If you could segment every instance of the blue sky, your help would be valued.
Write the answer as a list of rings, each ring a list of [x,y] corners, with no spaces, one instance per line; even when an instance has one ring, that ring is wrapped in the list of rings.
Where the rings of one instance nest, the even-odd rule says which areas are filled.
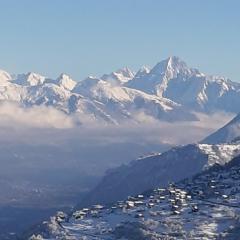
[[[240,49],[240,0],[203,0],[199,1],[189,0],[77,0],[0,0],[0,67],[10,72],[19,73],[31,71],[39,72],[51,77],[56,77],[62,72],[66,72],[76,79],[81,79],[89,75],[99,75],[127,65],[135,70],[144,64],[152,66],[161,60],[171,55],[176,55],[182,58],[191,66],[196,67],[206,73],[223,75],[240,82],[240,63],[239,59]]]

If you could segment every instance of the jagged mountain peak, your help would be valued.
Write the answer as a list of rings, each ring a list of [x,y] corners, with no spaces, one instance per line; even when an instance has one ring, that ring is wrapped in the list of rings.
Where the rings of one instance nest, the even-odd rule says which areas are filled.
[[[174,56],[166,59],[160,62],[153,67],[150,72],[137,73],[133,79],[126,84],[127,87],[133,88],[162,97],[168,98],[189,108],[195,111],[212,112],[219,110],[236,113],[239,111],[237,104],[231,104],[229,103],[239,101],[240,84],[220,76],[215,76],[207,75],[194,68],[188,67],[186,63],[178,57]]]
[[[197,76],[202,74],[196,69],[190,68],[189,68],[185,62],[178,57],[174,56],[172,56],[156,64],[151,70],[147,69],[140,70],[135,76],[131,82],[130,80],[128,86],[131,87],[136,88],[140,90],[145,91],[149,93],[158,95],[159,96],[163,96],[168,86],[169,81],[176,78],[180,75],[182,77],[186,77],[188,78],[194,75]]]
[[[104,74],[101,78],[101,79],[110,83],[113,85],[120,85],[124,84],[134,78],[135,72],[134,72],[127,67],[125,67],[120,69],[119,69],[109,74]]]
[[[120,74],[121,74],[126,77],[131,78],[133,78],[135,74],[134,71],[133,71],[128,67],[126,67],[128,66],[121,68],[116,71],[115,72],[115,73]]]
[[[172,56],[156,64],[152,69],[150,73],[152,74],[156,74],[165,75],[168,79],[168,80],[172,78],[177,77],[178,74],[182,74],[186,75],[190,74],[200,74],[200,72],[198,70],[187,67],[189,66],[183,60],[176,56]]]
[[[57,79],[71,79],[69,75],[65,73],[61,73]]]
[[[56,79],[58,85],[66,89],[71,91],[76,85],[77,84],[76,81],[75,81],[68,75],[64,73],[61,73],[59,77],[57,79],[57,81]]]
[[[26,74],[19,74],[17,75],[15,80],[14,82],[20,85],[27,86],[34,86],[43,84],[46,79],[47,78],[37,73],[33,72],[29,72]]]
[[[132,81],[129,81],[128,86],[134,88],[144,91],[148,93],[155,94],[161,97],[164,96],[166,90],[167,90],[169,82],[173,79],[175,79],[180,76],[182,78],[189,78],[193,76],[198,76],[202,74],[196,69],[189,68],[185,62],[178,57],[172,56],[158,63],[149,71],[141,71],[136,74]]]
[[[11,75],[7,72],[3,70],[0,69],[0,80],[1,82],[8,81],[12,80],[12,79]]]
[[[151,71],[150,67],[143,65],[137,72],[134,77],[135,78],[141,78],[145,75],[149,73]]]
[[[152,71],[157,70],[162,70],[162,72],[164,72],[169,69],[178,68],[184,68],[184,69],[188,68],[186,63],[178,57],[176,56],[171,56],[166,59],[161,61],[155,65],[155,66],[152,70]]]

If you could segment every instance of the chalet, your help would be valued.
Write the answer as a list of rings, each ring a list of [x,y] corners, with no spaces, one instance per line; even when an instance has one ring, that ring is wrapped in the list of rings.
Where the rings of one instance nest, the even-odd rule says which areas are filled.
[[[149,203],[148,202],[147,207],[151,208],[155,206],[155,204],[153,203]]]
[[[137,213],[135,216],[135,218],[143,218],[145,216],[141,213]]]
[[[176,210],[174,211],[173,212],[174,215],[178,215],[182,212]]]
[[[135,206],[135,202],[133,201],[126,201],[126,205],[128,205],[125,207],[129,208],[133,208]]]
[[[137,198],[140,199],[144,199],[144,195],[138,195]]]
[[[74,219],[82,219],[88,214],[86,212],[82,211],[77,211],[72,215],[76,218]]]
[[[197,205],[192,205],[191,210],[192,208],[192,212],[198,212],[199,210]]]
[[[60,211],[58,213],[57,211],[56,217],[55,217],[57,222],[62,222],[66,220],[67,216],[64,212]]]
[[[97,204],[98,205],[94,205],[92,208],[95,210],[103,210],[104,208],[104,206]]]

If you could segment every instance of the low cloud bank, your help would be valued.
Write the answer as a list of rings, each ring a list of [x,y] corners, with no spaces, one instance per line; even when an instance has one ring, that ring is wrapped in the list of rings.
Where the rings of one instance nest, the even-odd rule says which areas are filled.
[[[17,128],[20,126],[24,127],[49,128],[70,128],[74,126],[73,119],[65,114],[51,107],[39,106],[35,106],[27,108],[22,107],[16,104],[4,102],[0,104],[0,126],[7,126]]]
[[[68,115],[51,107],[41,106],[36,106],[29,108],[25,108],[13,103],[0,103],[0,132],[1,134],[0,141],[9,140],[19,140],[31,143],[38,142],[42,142],[51,144],[59,142],[71,141],[73,140],[87,143],[93,141],[97,144],[122,143],[127,142],[152,143],[164,143],[173,145],[180,144],[185,144],[198,141],[200,140],[224,125],[235,116],[228,113],[220,112],[209,115],[197,113],[196,114],[200,121],[184,122],[171,122],[157,121],[142,114],[138,114],[140,123],[126,122],[116,126],[114,125],[99,124],[95,122],[86,122],[82,125],[79,125],[83,116],[76,114]],[[27,138],[22,138],[23,134]]]

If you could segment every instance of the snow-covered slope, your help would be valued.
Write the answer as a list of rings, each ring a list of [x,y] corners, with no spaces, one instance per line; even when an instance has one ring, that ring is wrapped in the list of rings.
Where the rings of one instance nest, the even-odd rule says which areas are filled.
[[[76,85],[77,84],[75,80],[74,82],[74,80],[70,78],[71,77],[65,74],[63,72],[57,79],[56,81],[58,85],[66,89],[71,91]]]
[[[81,123],[91,122],[93,121],[116,124],[116,122],[111,117],[108,113],[104,112],[101,108],[101,104],[96,103],[84,97],[79,94],[72,93],[65,87],[57,85],[53,83],[46,83],[40,86],[35,86],[27,88],[27,91],[24,97],[21,101],[25,106],[30,107],[36,105],[43,105],[53,107],[64,112],[64,113],[69,114],[75,113],[79,114],[80,119],[79,119]]]
[[[240,84],[232,82],[223,77],[215,76],[209,76],[202,73],[196,69],[189,68],[186,63],[177,57],[171,57],[159,63],[150,70],[140,76],[136,75],[134,79],[125,84],[129,87],[141,90],[151,94],[155,94],[158,96],[163,96],[192,109],[196,111],[206,111],[206,112],[218,110],[225,110],[223,111],[238,113],[239,109],[238,104],[240,100]]]
[[[239,114],[228,123],[224,126],[203,140],[202,139],[202,143],[216,144],[219,143],[227,143],[235,140],[235,139],[240,137],[240,114]]]
[[[102,110],[102,104],[94,102],[89,99],[82,96],[71,91],[77,83],[68,76],[62,73],[56,80],[48,79],[40,75],[35,73],[31,73],[18,75],[12,79],[10,75],[5,72],[1,72],[0,85],[0,100],[5,101],[14,102],[19,104],[24,107],[30,107],[38,105],[42,105],[52,107],[62,111],[67,114],[75,113],[79,114],[79,119],[81,123],[92,121],[98,121],[106,123],[116,123],[114,119],[112,119],[110,115]]]
[[[138,117],[140,113],[142,113],[155,119],[172,121],[183,120],[196,120],[197,118],[190,112],[180,105],[168,99],[160,97],[153,95],[147,94],[141,91],[121,86],[115,86],[110,83],[97,78],[90,77],[80,82],[79,82],[73,90],[73,92],[80,94],[85,97],[95,102],[101,102],[104,110],[117,121],[121,121],[131,119],[138,121],[140,120]]]
[[[186,177],[190,177],[206,169],[215,164],[224,164],[240,153],[240,143],[234,143],[232,144],[221,144],[217,145],[199,144],[192,144],[180,147],[173,148],[170,150],[161,154],[148,157],[137,160],[126,166],[123,166],[109,171],[99,184],[86,198],[80,205],[85,206],[89,204],[102,203],[107,203],[126,198],[129,195],[134,195],[159,186],[165,186],[170,182],[174,181],[175,182],[180,180]]]
[[[59,211],[50,221],[44,223],[38,228],[29,233],[31,240],[51,239],[92,240],[98,239],[105,240],[123,239],[140,240],[154,240],[161,239],[182,240],[189,239],[194,240],[203,239],[214,240],[218,239],[225,240],[232,240],[239,239],[239,229],[240,225],[239,218],[240,211],[239,207],[240,195],[240,179],[239,175],[240,171],[240,158],[238,157],[224,166],[215,166],[204,172],[195,176],[173,184],[167,184],[163,187],[153,189],[139,195],[130,196],[123,201],[118,201],[111,205],[106,206],[98,205],[91,206],[88,208],[81,208],[69,215]]]

